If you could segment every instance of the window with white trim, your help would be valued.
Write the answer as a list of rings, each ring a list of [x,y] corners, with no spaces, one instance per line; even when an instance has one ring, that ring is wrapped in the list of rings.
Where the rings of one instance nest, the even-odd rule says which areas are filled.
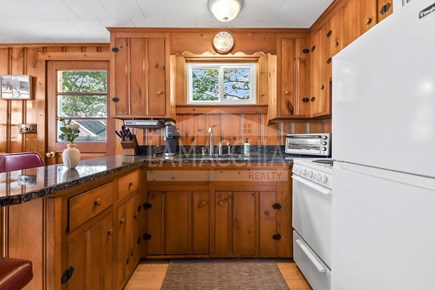
[[[187,69],[188,91],[188,104],[238,104],[256,104],[256,63],[187,63]]]

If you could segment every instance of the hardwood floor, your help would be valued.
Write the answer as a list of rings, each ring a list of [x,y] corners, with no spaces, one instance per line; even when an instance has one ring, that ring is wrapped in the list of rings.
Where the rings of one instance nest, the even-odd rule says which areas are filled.
[[[168,261],[147,261],[139,264],[136,269],[124,290],[160,290],[168,267]],[[310,287],[292,260],[277,260],[277,264],[287,284],[291,290],[310,290]]]

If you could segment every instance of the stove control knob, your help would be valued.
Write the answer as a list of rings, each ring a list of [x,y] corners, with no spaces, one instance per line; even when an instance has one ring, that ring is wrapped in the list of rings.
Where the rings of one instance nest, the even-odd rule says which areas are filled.
[[[325,176],[321,174],[316,174],[316,177],[315,178],[317,182],[321,182]]]
[[[323,146],[321,150],[324,151],[326,151],[328,149],[324,147]]]
[[[323,141],[322,144],[323,145],[327,145],[327,142]]]
[[[323,175],[320,182],[324,184],[326,184],[328,180],[328,178],[325,174],[324,177]]]
[[[308,172],[308,176],[310,179],[313,178],[313,173],[314,172],[310,171]]]

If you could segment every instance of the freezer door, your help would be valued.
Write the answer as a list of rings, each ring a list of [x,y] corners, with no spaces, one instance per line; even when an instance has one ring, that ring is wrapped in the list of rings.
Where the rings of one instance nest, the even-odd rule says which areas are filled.
[[[332,208],[332,290],[384,290],[388,289],[401,290],[417,289],[422,290],[435,288],[435,179],[426,178],[338,162],[334,162],[333,177],[334,198]]]
[[[339,53],[333,59],[333,94],[332,98],[333,124],[333,158],[382,168],[435,177],[435,59],[434,55],[435,49],[434,33],[435,21],[435,11],[420,19],[420,11],[435,4],[434,0],[414,0],[363,35]]]

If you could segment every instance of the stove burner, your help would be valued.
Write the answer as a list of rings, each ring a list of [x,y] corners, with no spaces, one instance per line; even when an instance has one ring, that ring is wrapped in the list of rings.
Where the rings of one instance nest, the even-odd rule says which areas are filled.
[[[314,160],[311,162],[318,163],[328,165],[332,167],[334,162],[334,160],[330,159],[317,159],[319,160]]]

